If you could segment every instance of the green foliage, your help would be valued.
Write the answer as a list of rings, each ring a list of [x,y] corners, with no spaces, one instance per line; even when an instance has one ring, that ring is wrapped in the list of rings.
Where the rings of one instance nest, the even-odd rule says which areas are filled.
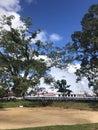
[[[15,16],[8,16],[10,17],[3,16],[0,20],[0,61],[0,79],[1,85],[4,89],[5,87],[9,88],[12,87],[13,90],[17,97],[18,96],[23,96],[29,87],[31,87],[35,86],[35,84],[39,83],[39,78],[44,75],[47,68],[45,62],[42,61],[37,59],[37,58],[41,53],[41,51],[39,51],[41,47],[41,43],[38,41],[34,44],[32,44],[32,38],[36,38],[36,37],[39,32],[40,31],[30,32],[30,25],[31,27],[30,19],[21,19],[19,20],[23,23],[23,27],[17,28],[13,28],[12,24],[14,17]],[[5,26],[7,27],[5,30]],[[35,58],[36,56],[36,60]]]
[[[79,70],[78,69],[76,73],[78,76],[78,80],[81,80],[82,76],[87,77],[87,78],[89,82],[89,86],[93,86],[95,93],[98,89],[98,85],[96,89],[96,85],[98,78],[98,4],[94,5],[93,5],[88,9],[88,13],[86,13],[82,19],[81,23],[82,27],[82,29],[81,31],[77,31],[72,34],[72,39],[73,43],[68,45],[68,48],[71,53],[69,54],[73,54],[74,60],[75,61],[79,61],[80,65],[81,63],[81,68]]]
[[[4,97],[2,96],[7,96],[8,94],[8,89],[6,87],[2,88],[1,86],[0,91],[0,98]]]
[[[68,89],[70,86],[71,85],[67,85],[67,83],[65,79],[61,79],[63,80],[57,80],[55,84],[58,89],[58,91],[63,93],[64,95],[65,96],[70,95],[71,91],[72,90]]]

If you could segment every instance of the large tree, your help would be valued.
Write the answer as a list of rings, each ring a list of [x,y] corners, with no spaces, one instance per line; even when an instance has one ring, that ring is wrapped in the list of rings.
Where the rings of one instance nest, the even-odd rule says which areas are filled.
[[[74,54],[71,56],[73,57],[75,61],[79,61],[80,65],[81,66],[79,70],[78,69],[76,73],[78,76],[78,80],[80,80],[83,76],[87,77],[87,78],[89,82],[89,86],[93,86],[95,94],[96,93],[98,92],[98,4],[94,5],[93,5],[88,9],[88,13],[86,13],[82,19],[81,23],[82,27],[82,30],[80,31],[75,31],[73,35],[72,33],[72,39],[73,43],[70,45],[69,43],[68,46],[72,53],[70,54]]]
[[[40,31],[31,32],[29,31],[33,29],[31,28],[30,30],[31,24],[31,23],[29,19],[20,19],[20,20],[23,24],[23,26],[18,28],[13,28],[13,22],[14,16],[8,16],[10,17],[3,16],[0,20],[0,84],[1,88],[2,88],[6,90],[10,88],[12,88],[12,89],[17,96],[23,96],[29,87],[35,86],[39,81],[39,78],[44,75],[47,67],[46,66],[45,62],[37,58],[41,53],[41,43],[40,41],[36,41],[34,45],[34,42],[32,45],[32,38],[34,39],[39,32]]]

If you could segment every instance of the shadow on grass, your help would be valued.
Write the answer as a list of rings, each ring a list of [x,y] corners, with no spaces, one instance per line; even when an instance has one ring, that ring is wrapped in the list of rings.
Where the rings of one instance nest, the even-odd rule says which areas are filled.
[[[3,102],[4,101],[0,100],[0,109],[3,109],[4,107]]]
[[[98,101],[92,101],[94,102],[90,102],[89,105],[92,110],[94,110],[98,111]]]
[[[54,101],[43,101],[42,100],[41,105],[45,107],[46,106],[51,106],[53,102]]]

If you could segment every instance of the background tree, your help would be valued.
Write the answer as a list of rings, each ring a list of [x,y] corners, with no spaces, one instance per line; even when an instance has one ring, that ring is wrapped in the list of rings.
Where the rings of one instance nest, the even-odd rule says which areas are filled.
[[[82,27],[82,29],[81,31],[77,31],[72,34],[72,39],[73,43],[71,44],[67,44],[69,51],[71,51],[70,55],[71,57],[71,54],[75,61],[78,61],[80,63],[81,67],[76,73],[78,76],[78,80],[80,80],[83,76],[87,77],[87,78],[89,82],[89,86],[93,86],[95,94],[97,91],[98,93],[98,4],[94,4],[96,5],[92,5],[88,10],[88,14],[87,12],[82,19],[81,23]]]
[[[23,24],[23,26],[18,28],[13,28],[12,22],[14,18],[14,16],[8,16],[10,17],[3,16],[0,20],[0,86],[2,86],[4,90],[5,87],[10,88],[10,86],[16,95],[17,96],[23,96],[29,87],[35,86],[39,81],[39,78],[44,75],[47,68],[45,62],[44,62],[39,59],[38,61],[37,57],[41,54],[40,48],[41,48],[40,44],[42,43],[38,41],[37,40],[35,44],[33,43],[32,45],[32,39],[33,37],[34,39],[39,32],[40,31],[30,32],[31,23],[29,19],[20,19],[20,20]]]
[[[67,96],[68,95],[69,96],[72,91],[69,89],[67,89],[71,86],[69,85],[67,85],[67,83],[65,79],[61,79],[63,80],[57,80],[55,83],[55,87],[58,88],[58,92],[62,92],[63,94],[63,96]]]

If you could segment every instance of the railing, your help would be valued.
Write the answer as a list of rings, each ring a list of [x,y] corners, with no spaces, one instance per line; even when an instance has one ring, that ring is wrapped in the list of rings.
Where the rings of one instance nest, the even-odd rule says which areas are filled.
[[[40,101],[44,100],[49,101],[98,101],[98,97],[36,97],[32,96],[34,97],[30,96],[25,96],[24,99],[29,100],[36,101]]]

